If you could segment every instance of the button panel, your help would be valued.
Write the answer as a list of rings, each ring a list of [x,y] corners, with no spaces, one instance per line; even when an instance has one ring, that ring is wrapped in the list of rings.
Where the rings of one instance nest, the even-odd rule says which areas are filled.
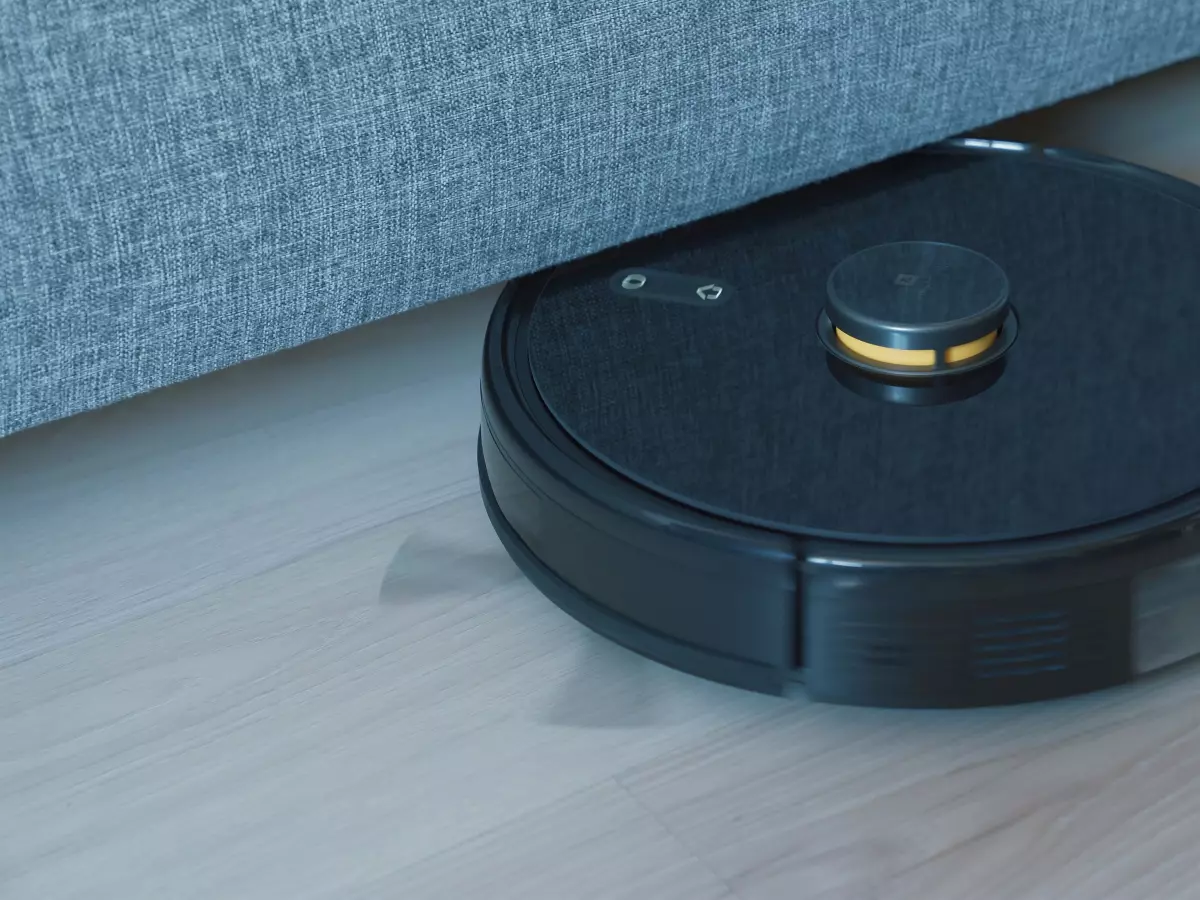
[[[710,307],[720,305],[729,301],[734,292],[731,286],[725,281],[701,275],[692,275],[645,268],[631,268],[618,271],[610,278],[609,285],[613,293],[624,298],[632,297]]]

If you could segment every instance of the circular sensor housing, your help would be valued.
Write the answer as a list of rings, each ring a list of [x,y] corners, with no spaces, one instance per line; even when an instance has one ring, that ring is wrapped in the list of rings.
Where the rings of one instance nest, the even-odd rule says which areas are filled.
[[[1010,346],[1017,326],[1009,304],[1009,282],[1002,268],[989,258],[968,248],[942,242],[908,241],[876,245],[849,256],[835,267],[827,281],[827,303],[818,326],[827,349],[850,364],[877,374],[919,375],[971,370],[994,360]]]

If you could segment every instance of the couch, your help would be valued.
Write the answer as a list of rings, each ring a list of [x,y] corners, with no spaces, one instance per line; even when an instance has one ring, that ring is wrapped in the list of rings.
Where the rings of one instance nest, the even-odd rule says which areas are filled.
[[[1188,0],[403,0],[7,0],[0,11],[0,435],[96,407],[680,224],[1200,54],[1200,2]]]

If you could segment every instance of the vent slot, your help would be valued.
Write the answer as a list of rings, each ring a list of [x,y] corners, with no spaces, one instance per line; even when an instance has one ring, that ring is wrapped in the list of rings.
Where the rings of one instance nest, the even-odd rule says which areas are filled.
[[[873,622],[852,620],[840,624],[836,645],[845,657],[868,669],[917,671],[927,669],[930,664],[938,665],[955,658],[957,646],[961,646],[962,633],[951,624],[936,622],[903,621]]]
[[[972,676],[979,679],[991,679],[1030,676],[1066,670],[1069,662],[1070,620],[1065,609],[1024,613],[979,615],[975,617],[972,634],[971,661]]]

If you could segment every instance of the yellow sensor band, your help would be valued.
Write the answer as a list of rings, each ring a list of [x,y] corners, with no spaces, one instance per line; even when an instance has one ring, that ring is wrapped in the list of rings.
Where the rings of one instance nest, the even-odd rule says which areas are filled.
[[[839,329],[835,329],[838,340],[849,350],[866,359],[888,365],[897,365],[917,367],[933,367],[937,361],[937,351],[930,349],[900,349],[871,344],[856,338]],[[948,348],[943,352],[943,361],[948,364],[959,363],[970,359],[986,351],[995,341],[998,335],[998,331],[993,331],[975,340]]]

